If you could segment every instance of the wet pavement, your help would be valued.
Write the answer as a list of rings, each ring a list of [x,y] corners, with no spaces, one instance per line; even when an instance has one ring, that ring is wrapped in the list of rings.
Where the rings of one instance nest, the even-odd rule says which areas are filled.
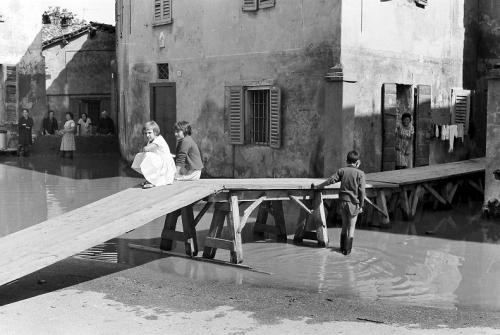
[[[496,310],[500,308],[500,244],[500,222],[483,220],[476,214],[480,208],[480,202],[465,202],[453,210],[421,210],[413,222],[395,221],[389,229],[361,227],[356,232],[353,253],[346,258],[337,251],[339,227],[328,228],[333,248],[316,248],[314,243],[306,243],[302,246],[292,245],[290,235],[288,244],[277,243],[270,239],[263,239],[252,234],[252,218],[243,232],[245,264],[261,272],[255,272],[176,257],[161,257],[157,254],[130,248],[129,244],[158,246],[163,220],[159,219],[131,232],[74,256],[75,259],[87,259],[142,267],[156,273],[168,273],[198,281],[213,281],[238,285],[248,284],[265,287],[298,288],[302,290],[330,294],[343,298],[385,302],[452,310],[465,307],[477,309]],[[6,235],[138,184],[142,179],[116,156],[90,155],[70,160],[47,156],[24,157],[0,156],[0,236]],[[298,209],[285,205],[288,233],[293,231]],[[200,245],[207,232],[211,216],[209,211],[198,226]],[[229,260],[228,252],[219,250],[216,259]],[[174,251],[183,253],[183,244],[177,243]]]

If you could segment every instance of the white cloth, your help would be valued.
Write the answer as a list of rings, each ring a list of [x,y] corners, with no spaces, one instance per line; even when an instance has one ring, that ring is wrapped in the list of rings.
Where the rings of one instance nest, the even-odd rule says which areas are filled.
[[[83,119],[79,119],[78,124],[80,127],[80,135],[82,136],[86,136],[91,135],[91,121],[88,117],[84,123]]]
[[[199,180],[201,176],[201,170],[192,170],[188,171],[181,171],[181,173],[176,175],[175,180],[182,181],[186,181]]]
[[[457,125],[450,125],[448,126],[449,138],[449,152],[453,152],[454,146],[454,140],[457,136],[458,138],[458,130]]]
[[[73,120],[69,120],[65,122],[63,132],[60,149],[62,151],[75,151],[75,143],[74,130],[76,126],[74,121]]]
[[[173,183],[176,171],[176,167],[167,143],[161,135],[158,135],[150,144],[156,144],[156,149],[152,151],[141,152],[136,155],[132,164],[132,168],[143,175],[148,182],[156,186],[161,186]]]

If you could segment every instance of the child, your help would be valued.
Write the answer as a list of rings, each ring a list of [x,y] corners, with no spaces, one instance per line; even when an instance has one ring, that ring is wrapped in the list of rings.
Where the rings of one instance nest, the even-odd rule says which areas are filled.
[[[142,152],[137,154],[132,165],[132,168],[143,175],[146,180],[142,185],[144,189],[170,184],[172,184],[175,176],[175,165],[171,154],[168,145],[160,133],[160,129],[158,125],[154,120],[144,123],[143,132],[147,139],[147,143]]]
[[[353,242],[355,226],[358,214],[362,212],[364,201],[366,195],[365,190],[365,176],[364,172],[358,169],[361,163],[359,159],[359,155],[357,151],[350,151],[347,156],[347,167],[342,168],[325,181],[317,186],[319,188],[341,181],[339,198],[340,200],[340,208],[342,220],[342,228],[340,240],[340,251],[345,255],[350,254]]]
[[[180,121],[175,124],[174,129],[176,140],[177,138],[176,157],[175,161],[176,167],[176,180],[198,180],[201,176],[201,170],[203,169],[203,165],[199,148],[191,137],[192,131],[190,124],[186,121]]]
[[[406,169],[409,164],[409,160],[411,152],[411,148],[412,138],[414,134],[414,129],[411,123],[411,113],[404,113],[402,116],[402,124],[396,127],[396,170],[402,169]]]

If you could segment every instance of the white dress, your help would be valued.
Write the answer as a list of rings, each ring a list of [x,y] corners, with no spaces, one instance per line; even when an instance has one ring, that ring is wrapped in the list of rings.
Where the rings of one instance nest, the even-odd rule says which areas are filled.
[[[141,152],[136,155],[132,164],[132,168],[143,175],[148,182],[156,186],[161,186],[173,183],[176,171],[175,163],[169,149],[168,145],[162,136],[160,134],[151,142],[157,145],[158,149],[154,151]]]
[[[73,120],[69,120],[65,122],[64,127],[64,133],[62,137],[60,149],[62,151],[75,151],[75,143],[74,130],[76,126],[74,121]]]
[[[89,136],[91,133],[91,122],[90,118],[87,118],[85,122],[80,118],[78,122],[78,124],[80,127],[80,135],[83,136]]]

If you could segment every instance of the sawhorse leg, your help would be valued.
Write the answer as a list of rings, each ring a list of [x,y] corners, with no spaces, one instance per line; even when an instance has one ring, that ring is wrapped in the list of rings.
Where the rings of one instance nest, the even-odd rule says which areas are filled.
[[[161,236],[160,248],[167,251],[172,249],[172,244],[173,240],[182,241],[185,243],[185,250],[187,255],[191,257],[196,256],[198,252],[197,239],[192,204],[181,209],[168,214],[167,214],[163,230]],[[183,232],[176,231],[177,221],[180,215],[182,218]]]

